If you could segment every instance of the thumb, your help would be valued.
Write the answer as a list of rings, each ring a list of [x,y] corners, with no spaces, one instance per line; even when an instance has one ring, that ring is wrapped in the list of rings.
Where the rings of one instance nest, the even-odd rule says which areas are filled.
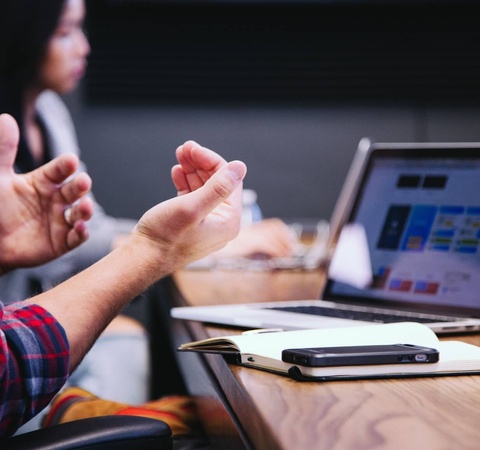
[[[246,174],[247,170],[246,165],[240,161],[233,161],[226,164],[213,175],[202,187],[190,193],[190,197],[197,207],[204,211],[207,215],[221,203],[230,197],[241,184]],[[241,190],[238,190],[238,195],[231,199],[234,206],[241,207]]]
[[[14,118],[8,114],[0,114],[0,172],[12,172],[16,156],[19,139],[19,131],[18,126]]]

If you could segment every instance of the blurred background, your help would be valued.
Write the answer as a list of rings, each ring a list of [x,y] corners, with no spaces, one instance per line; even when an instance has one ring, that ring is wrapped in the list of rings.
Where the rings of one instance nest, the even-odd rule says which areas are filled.
[[[329,219],[360,138],[365,136],[377,141],[480,141],[480,28],[477,22],[477,1],[314,0],[209,0],[87,0],[88,16],[86,27],[92,48],[87,75],[78,91],[66,98],[76,124],[82,152],[94,182],[94,193],[110,215],[136,218],[155,203],[175,195],[170,179],[176,146],[191,138],[231,159],[242,159],[250,167],[244,186],[256,190],[265,217],[277,216],[289,220]]]

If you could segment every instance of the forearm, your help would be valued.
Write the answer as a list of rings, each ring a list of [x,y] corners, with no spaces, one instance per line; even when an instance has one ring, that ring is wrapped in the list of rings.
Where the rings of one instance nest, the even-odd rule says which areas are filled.
[[[160,252],[143,243],[139,245],[139,237],[133,237],[127,244],[114,251],[87,269],[52,289],[36,297],[34,301],[50,312],[63,326],[67,335],[71,351],[70,360],[72,369],[76,367],[99,335],[115,316],[136,296],[174,269],[173,264],[163,260]]]

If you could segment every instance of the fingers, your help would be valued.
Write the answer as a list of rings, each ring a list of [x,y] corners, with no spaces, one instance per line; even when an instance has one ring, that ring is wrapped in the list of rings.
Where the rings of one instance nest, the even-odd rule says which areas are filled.
[[[72,227],[67,233],[66,239],[67,247],[70,250],[78,246],[87,240],[89,236],[88,229],[86,222],[92,217],[94,209],[93,202],[90,198],[84,198],[68,208],[65,212],[65,222]]]
[[[91,190],[92,181],[88,174],[84,173],[80,173],[70,180],[63,185],[60,190],[63,197],[68,204],[72,204],[85,195]]]
[[[62,185],[60,189],[62,197],[67,205],[69,205],[65,212],[65,222],[72,227],[68,232],[66,238],[67,246],[70,250],[78,246],[87,240],[89,236],[86,222],[92,217],[94,210],[93,201],[89,198],[84,196],[90,191],[92,182],[90,177],[85,173],[80,173]],[[58,171],[54,166],[51,175],[58,176],[60,180],[70,169],[67,163],[67,168],[64,172],[61,167],[57,164]]]
[[[207,215],[211,212],[220,204],[228,199],[230,203],[237,210],[239,217],[241,213],[241,208],[242,182],[246,174],[247,169],[244,163],[240,161],[232,161],[224,166],[209,179],[201,189],[196,190],[190,194],[189,199],[191,209],[201,211],[203,216]]]
[[[77,170],[78,166],[78,158],[73,154],[66,154],[56,158],[44,165],[34,171],[35,176],[45,178],[52,183],[59,184],[63,182]]]
[[[0,114],[0,172],[12,172],[16,156],[19,139],[19,131],[18,126],[13,117],[8,114]]]
[[[178,195],[182,195],[186,193],[190,192],[189,186],[186,177],[185,173],[180,164],[176,164],[178,165],[173,166],[171,170],[171,177],[178,194]]]
[[[75,248],[87,240],[89,236],[87,226],[84,220],[79,220],[74,223],[72,228],[67,235],[67,245],[70,250]]]
[[[65,221],[70,225],[74,226],[78,222],[83,222],[87,221],[92,217],[94,210],[93,201],[89,198],[84,198],[79,201],[70,207],[65,211]]]
[[[172,179],[176,187],[179,194],[190,192],[197,189],[205,183],[218,169],[226,164],[226,161],[218,154],[200,145],[193,141],[188,141],[176,149],[176,156],[179,164],[172,169]]]
[[[210,171],[215,170],[226,163],[225,159],[215,152],[207,148],[200,145],[194,141],[187,141],[176,149],[176,156],[178,161],[187,173],[193,172],[197,170]]]

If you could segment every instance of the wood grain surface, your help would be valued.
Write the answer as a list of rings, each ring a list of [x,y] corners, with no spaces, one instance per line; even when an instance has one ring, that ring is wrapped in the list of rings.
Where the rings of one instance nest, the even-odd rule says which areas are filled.
[[[299,382],[275,374],[229,364],[220,355],[206,355],[204,360],[221,388],[232,414],[248,438],[248,447],[260,450],[361,450],[365,449],[374,450],[476,450],[480,448],[480,376],[460,376],[375,380],[320,382]],[[182,271],[175,275],[175,280],[187,304],[210,304],[214,303],[318,298],[323,281],[322,272],[282,271],[273,272],[197,271]],[[231,334],[241,331],[191,322],[189,327],[192,339]],[[480,335],[451,336],[441,339],[458,339],[480,345]]]

